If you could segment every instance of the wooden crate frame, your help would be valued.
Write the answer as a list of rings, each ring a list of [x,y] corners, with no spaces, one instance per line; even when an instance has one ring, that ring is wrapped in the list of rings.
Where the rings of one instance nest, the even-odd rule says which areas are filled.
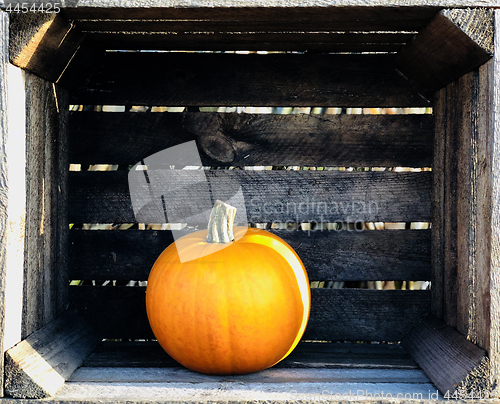
[[[481,391],[497,394],[500,371],[499,270],[498,246],[500,240],[499,207],[498,92],[498,39],[493,36],[500,28],[498,11],[476,7],[496,7],[495,2],[397,2],[379,1],[364,5],[346,0],[332,4],[321,2],[275,4],[271,1],[258,10],[265,26],[281,15],[280,22],[303,16],[299,24],[306,33],[295,36],[270,35],[241,37],[241,46],[261,48],[263,41],[283,49],[310,42],[310,49],[321,51],[394,51],[383,36],[376,36],[364,42],[354,35],[340,38],[330,36],[319,45],[318,34],[306,34],[311,20],[315,29],[322,24],[328,31],[332,20],[336,30],[381,30],[383,26],[399,31],[403,25],[419,32],[414,38],[392,38],[406,43],[394,57],[397,67],[424,96],[434,95],[435,128],[432,195],[432,314],[404,338],[403,345],[440,390]],[[99,59],[94,44],[108,41],[115,47],[133,46],[147,48],[185,49],[193,39],[187,26],[184,36],[173,42],[165,36],[123,35],[107,31],[159,30],[154,22],[104,22],[91,19],[163,18],[180,19],[206,17],[207,30],[224,20],[228,31],[234,28],[234,18],[252,21],[256,14],[256,2],[212,4],[194,4],[187,8],[176,8],[178,2],[149,9],[129,3],[108,9],[110,3],[89,0],[63,8],[61,15],[14,15],[10,22],[6,13],[0,12],[0,69],[0,117],[2,158],[0,162],[2,270],[2,321],[8,323],[1,339],[7,349],[17,337],[24,340],[8,353],[5,368],[9,393],[23,397],[43,397],[54,393],[95,346],[100,337],[72,312],[65,311],[68,303],[67,223],[62,215],[67,204],[67,142],[58,134],[67,132],[70,97],[82,90],[77,77]],[[9,302],[16,287],[23,302],[23,311],[13,329]],[[25,86],[15,87],[15,76],[21,74],[9,62],[32,73],[25,73]],[[227,48],[228,38],[222,32],[214,37],[222,50]],[[13,210],[23,192],[28,196],[19,211]],[[25,95],[26,105],[13,99],[13,91]],[[81,102],[93,103],[92,94],[88,92],[80,97]],[[309,105],[315,101],[304,97],[298,105]],[[195,46],[214,49],[202,39]],[[21,279],[13,274],[24,267]],[[37,355],[40,361],[22,361]],[[125,91],[120,97],[126,104],[128,95]],[[218,95],[227,101],[232,94]],[[139,103],[148,103],[147,94]],[[113,101],[103,96],[102,103]]]

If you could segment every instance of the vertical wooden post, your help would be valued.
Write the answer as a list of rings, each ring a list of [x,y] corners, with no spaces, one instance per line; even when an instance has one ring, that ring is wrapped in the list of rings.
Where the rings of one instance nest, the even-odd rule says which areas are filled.
[[[486,137],[489,141],[490,149],[487,155],[488,159],[483,163],[488,167],[489,181],[491,188],[491,198],[489,197],[483,202],[491,207],[491,212],[489,224],[491,233],[489,241],[485,247],[484,254],[490,258],[489,266],[490,270],[489,278],[490,282],[490,301],[489,354],[491,362],[491,385],[496,387],[497,397],[500,393],[500,10],[495,10],[495,51],[493,60],[486,65],[483,71],[487,76],[488,87],[484,89],[486,93],[484,97],[485,103],[490,109],[486,109]]]
[[[2,226],[2,257],[4,261],[2,279],[7,285],[2,305],[5,309],[5,324],[2,328],[4,348],[7,349],[56,318],[67,307],[68,277],[66,267],[67,246],[66,242],[68,229],[65,205],[68,166],[65,137],[65,122],[69,113],[66,93],[50,82],[9,64],[8,24],[8,13],[1,12],[6,30],[1,35],[2,44],[0,48],[2,58],[1,71],[2,102],[1,109],[3,114],[2,139],[3,144],[2,157],[3,166],[0,171],[2,180],[1,189],[5,213],[1,219],[6,221]]]
[[[434,164],[433,229],[433,313],[473,342],[487,351],[491,364],[491,388],[500,385],[500,130],[500,13],[496,11],[495,57],[479,68],[465,75],[437,92],[435,106],[436,123]]]
[[[500,13],[496,11],[495,57],[483,65],[436,92],[434,111],[436,118],[433,197],[433,314],[441,318],[471,341],[488,351],[488,355],[491,362],[491,384],[493,388],[500,384],[500,176],[500,33]]]
[[[8,43],[9,21],[8,14],[0,10],[0,397],[3,397],[3,387],[4,337],[5,311],[5,291],[6,257],[7,235],[7,214],[8,200],[7,194],[8,190],[6,149],[7,133],[7,84],[6,73],[8,61]]]
[[[68,285],[65,257],[66,253],[60,249],[65,245],[65,235],[68,231],[65,215],[65,191],[68,166],[65,145],[64,120],[69,112],[65,94],[52,83],[27,72],[25,74],[27,151],[26,204],[27,208],[26,245],[23,313],[23,338],[49,323],[65,308]]]

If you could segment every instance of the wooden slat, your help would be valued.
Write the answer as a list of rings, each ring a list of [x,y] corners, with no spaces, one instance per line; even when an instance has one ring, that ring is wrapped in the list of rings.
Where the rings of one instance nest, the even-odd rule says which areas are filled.
[[[461,106],[462,118],[458,134],[457,151],[458,178],[457,185],[457,261],[457,330],[464,335],[468,336],[471,341],[477,341],[475,322],[477,318],[475,296],[477,292],[473,289],[477,283],[476,253],[478,236],[477,231],[478,209],[477,203],[478,193],[478,181],[481,169],[478,152],[480,134],[477,127],[479,111],[478,106],[479,72],[476,70],[458,79],[458,83],[460,87],[460,99],[455,100]],[[489,309],[485,314],[482,310],[486,307],[480,306],[479,315],[488,317]],[[486,286],[489,291],[489,279],[481,279],[488,282]]]
[[[488,350],[492,368],[491,383],[495,385],[499,373],[497,354],[500,351],[493,335],[498,326],[493,325],[497,318],[495,311],[496,288],[494,284],[496,264],[493,251],[498,243],[492,239],[498,225],[493,218],[497,203],[493,195],[494,190],[495,154],[494,149],[495,123],[495,70],[498,60],[491,60],[478,70],[473,71],[439,91],[438,102],[434,109],[437,124],[436,133],[440,146],[435,148],[435,158],[438,163],[434,168],[435,183],[434,188],[438,197],[433,224],[433,232],[440,233],[441,243],[436,243],[437,239],[433,239],[433,268],[434,277],[432,283],[434,292],[433,303],[442,299],[443,305],[442,313],[433,310],[434,315],[441,315],[448,324],[456,328],[471,341]],[[434,266],[442,261],[442,266]]]
[[[383,403],[395,402],[394,397],[408,397],[408,399],[398,399],[397,403],[410,404],[419,401],[429,400],[435,404],[440,397],[432,383],[365,383],[360,373],[359,382],[321,383],[309,383],[305,381],[285,383],[268,383],[264,385],[258,382],[224,383],[213,382],[199,383],[176,383],[168,384],[136,383],[118,384],[102,382],[76,382],[68,383],[49,404],[86,401],[90,399],[118,403],[139,404],[143,402],[155,402],[165,400],[165,396],[172,402],[193,404],[203,402],[229,402],[233,403],[253,402],[275,404],[286,401],[298,401],[303,404],[314,404],[325,400],[349,402],[365,400],[372,401],[372,397],[378,397],[382,395],[392,398],[377,401]],[[488,404],[486,399],[480,404]]]
[[[149,184],[151,191],[163,195],[170,217],[186,218],[210,208],[208,183],[214,199],[229,200],[241,186],[246,207],[247,220],[254,223],[265,222],[300,222],[309,221],[324,222],[347,221],[428,221],[431,217],[430,210],[431,172],[402,173],[392,172],[297,171],[280,170],[264,171],[230,170],[204,170],[208,182],[193,184],[193,178],[199,178],[199,171],[185,170],[171,170],[176,177],[169,183],[168,178]],[[136,221],[129,193],[127,171],[102,172],[69,172],[69,223],[132,223]],[[140,221],[148,223],[165,222],[164,211],[155,210],[155,200],[146,192],[137,197],[144,197],[144,208],[138,213]],[[131,175],[138,175],[138,181],[144,181],[144,171],[130,171]]]
[[[11,20],[10,39],[10,57],[13,64],[19,67],[33,72],[39,76],[56,83],[77,51],[85,37],[83,33],[58,13],[35,13],[13,12],[10,16]]]
[[[479,398],[491,398],[483,396],[491,393],[490,374],[490,364],[486,352],[475,345],[454,329],[435,317],[429,316],[414,328],[402,341],[402,345],[412,356],[429,377],[442,394],[449,393],[451,397],[456,390],[460,398],[470,398],[470,393],[475,392]]]
[[[276,230],[270,231],[285,240],[297,253],[306,267],[310,281],[325,280],[341,281],[358,280],[429,280],[431,276],[430,271],[430,231],[424,230],[411,231],[397,230],[352,232],[346,231],[299,231]],[[150,270],[156,259],[167,246],[180,237],[180,234],[173,235],[171,231],[142,231],[138,230],[114,231],[75,230],[70,232],[69,252],[70,258],[69,273],[70,279],[131,280],[147,280]]]
[[[301,342],[288,357],[274,366],[274,368],[335,368],[339,367],[379,369],[384,368],[415,369],[419,367],[400,345],[392,344],[321,343],[320,343]],[[181,366],[168,355],[157,342],[150,341],[136,342],[117,342],[105,341],[83,361],[82,367],[89,367],[96,368],[103,367],[134,368],[141,367],[154,368],[177,367]]]
[[[396,62],[400,67],[403,73],[415,80],[430,91],[436,90],[485,63],[491,56],[493,52],[493,17],[492,10],[486,9],[456,9],[454,10],[443,10],[406,46],[401,49],[396,58]]]
[[[240,32],[201,32],[198,28],[193,32],[169,32],[165,33],[145,31],[136,32],[132,31],[118,32],[87,32],[88,37],[97,42],[105,45],[107,50],[135,50],[139,49],[160,50],[196,50],[223,51],[306,51],[351,52],[396,52],[413,37],[413,33],[396,33],[320,32],[316,28],[315,32]]]
[[[491,146],[483,133],[487,132],[485,121],[490,101],[488,96],[480,97],[480,83],[484,86],[488,85],[486,67],[482,74],[476,69],[440,91],[440,107],[435,109],[438,125],[436,133],[443,143],[434,157],[442,161],[435,168],[435,194],[443,205],[437,208],[436,235],[441,227],[441,239],[443,244],[435,245],[436,259],[440,260],[444,257],[443,277],[441,281],[435,284],[436,295],[443,293],[443,317],[448,324],[455,327],[472,341],[480,343],[486,349],[489,345],[490,314],[489,301],[490,291],[489,264],[484,251],[488,242],[489,234],[488,222],[491,211],[487,156],[491,153]],[[441,267],[436,267],[436,279]]]
[[[109,383],[220,383],[263,383],[268,386],[275,383],[289,384],[294,383],[302,383],[306,380],[310,383],[355,383],[361,380],[366,383],[429,383],[429,380],[421,370],[381,369],[312,369],[296,368],[292,370],[273,367],[264,371],[243,375],[226,376],[206,375],[193,372],[188,369],[170,368],[155,369],[147,368],[91,368],[87,367],[78,369],[71,378],[71,382],[82,383],[104,382]]]
[[[444,229],[445,233],[444,246],[444,308],[443,313],[445,322],[456,329],[457,323],[457,276],[458,272],[457,251],[458,248],[457,243],[458,239],[457,228],[458,224],[457,209],[457,181],[458,163],[457,159],[458,155],[456,152],[457,146],[459,126],[461,122],[459,108],[454,108],[454,101],[460,98],[458,83],[454,82],[447,86],[446,93],[446,97],[449,104],[445,121],[445,146],[446,150],[445,159],[445,188],[444,192],[445,224]]]
[[[431,115],[299,115],[204,113],[189,112],[181,113],[116,113],[72,112],[70,121],[69,158],[71,163],[88,164],[104,163],[113,164],[134,164],[154,153],[185,142],[196,140],[201,153],[201,161],[204,165],[235,166],[269,165],[336,166],[429,167],[432,162],[433,119]],[[212,150],[214,145],[226,145],[228,153],[220,153],[218,149]],[[223,158],[217,156],[218,151]]]
[[[135,33],[139,32],[162,33],[204,33],[208,34],[213,33],[223,34],[234,33],[302,33],[349,32],[364,33],[383,32],[387,33],[408,32],[413,32],[421,28],[434,16],[435,12],[421,9],[413,12],[415,19],[408,19],[409,13],[405,16],[402,12],[392,13],[386,9],[374,12],[373,19],[365,19],[359,18],[359,11],[354,15],[342,14],[337,10],[315,15],[313,20],[307,16],[307,11],[294,9],[277,11],[275,8],[272,13],[274,18],[270,21],[271,14],[269,8],[266,13],[261,10],[251,21],[242,9],[239,16],[235,15],[233,19],[221,17],[199,19],[193,16],[177,16],[177,18],[133,19],[79,19],[75,21],[78,27],[85,33]],[[165,9],[158,12],[165,15]]]
[[[9,63],[8,43],[9,17],[7,13],[0,11],[0,278],[4,280],[7,272],[7,252],[13,253],[7,248],[10,230],[8,226],[9,220],[8,212],[9,196],[5,191],[10,186],[7,155],[9,122],[8,120],[7,71],[7,67]],[[0,284],[0,351],[4,351],[4,345],[6,338],[5,331],[6,301],[6,285],[3,280]],[[4,377],[3,372],[0,372],[0,397],[4,396]],[[0,355],[0,369],[3,369],[4,361],[4,355]]]
[[[430,291],[342,289],[312,289],[310,319],[304,336],[304,340],[340,340],[397,341],[402,339],[421,317],[430,311]],[[147,318],[145,308],[145,287],[115,287],[71,286],[70,291],[71,305],[97,330],[106,338],[153,338]]]
[[[79,90],[73,92],[72,104],[111,104],[189,106],[341,106],[373,107],[428,106],[428,101],[418,94],[394,68],[392,55],[277,54],[259,55],[196,53],[134,53],[112,52],[107,54],[98,72],[84,77]],[[149,74],[137,74],[147,65]]]
[[[68,226],[66,220],[66,201],[67,169],[68,165],[65,155],[65,145],[64,120],[67,116],[67,99],[65,93],[51,83],[30,73],[24,75],[26,95],[26,130],[28,141],[26,147],[26,231],[24,265],[24,283],[22,336],[26,337],[51,321],[67,306],[67,252],[66,247]]]
[[[14,398],[46,398],[54,395],[88,354],[102,341],[101,337],[75,313],[69,310],[54,321],[31,335],[26,339],[8,350],[5,354],[5,389],[7,394]]]
[[[478,300],[477,304],[484,306],[481,310],[489,310],[490,323],[488,328],[484,328],[487,322],[477,322],[478,338],[478,343],[488,348],[488,355],[491,361],[490,380],[492,386],[496,386],[495,390],[496,396],[500,397],[500,252],[500,180],[498,174],[500,170],[500,129],[499,125],[500,107],[500,42],[497,34],[495,38],[495,48],[494,59],[480,70],[480,98],[479,107],[481,112],[479,126],[480,134],[484,132],[487,136],[480,136],[481,142],[479,146],[481,159],[487,156],[486,167],[488,174],[480,177],[478,200],[480,208],[480,215],[477,221],[481,223],[478,231],[485,235],[479,240],[478,249],[479,283],[483,279],[489,279],[489,288],[484,282],[476,291],[476,297],[481,300],[484,295],[484,301]],[[500,33],[500,12],[495,10],[495,31]],[[484,143],[488,138],[488,144]],[[489,297],[485,289],[489,291]]]
[[[385,30],[404,31],[420,29],[440,10],[439,6],[427,5],[423,7],[386,7],[371,2],[368,7],[358,7],[359,3],[337,7],[315,7],[301,1],[300,4],[292,5],[287,3],[288,7],[283,7],[283,2],[276,6],[262,7],[261,3],[256,7],[245,7],[239,2],[230,7],[225,7],[218,3],[218,7],[212,7],[200,2],[197,7],[163,7],[113,8],[106,7],[92,8],[76,8],[66,7],[61,11],[68,19],[77,20],[78,26],[85,30],[111,30],[119,28],[123,31],[133,30],[138,25],[145,31],[153,30],[159,25],[158,30],[177,31],[181,30],[198,31],[205,29],[212,31],[216,29],[228,31],[245,29],[257,32],[265,30],[282,31],[300,30],[305,32],[315,30],[323,31],[328,30],[381,31]],[[205,24],[214,24],[215,28],[211,29]]]
[[[446,234],[445,230],[447,213],[445,207],[445,190],[447,187],[445,179],[446,141],[446,122],[447,106],[446,87],[435,93],[434,97],[433,114],[435,118],[435,126],[433,162],[432,208],[433,216],[431,232],[432,234],[431,254],[432,270],[431,287],[432,301],[432,314],[439,318],[444,318],[445,264],[445,244]]]
[[[311,289],[311,312],[309,321],[303,339],[319,340],[390,341],[398,341],[402,339],[421,317],[430,311],[430,291],[384,290],[343,289]]]

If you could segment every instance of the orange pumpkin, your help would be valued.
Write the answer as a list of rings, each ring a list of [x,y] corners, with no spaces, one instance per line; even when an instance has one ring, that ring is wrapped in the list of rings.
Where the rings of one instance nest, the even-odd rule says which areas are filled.
[[[295,347],[303,335],[309,315],[310,305],[310,292],[308,278],[301,260],[291,247],[280,238],[264,230],[242,227],[236,227],[232,238],[232,220],[227,213],[228,205],[217,201],[210,220],[209,229],[192,233],[181,238],[164,250],[155,263],[149,276],[146,297],[147,314],[152,329],[159,343],[170,356],[189,369],[208,374],[242,374],[263,370],[275,364],[287,356]],[[230,239],[237,239],[227,243],[213,242],[214,233]],[[217,209],[224,214],[217,217]]]

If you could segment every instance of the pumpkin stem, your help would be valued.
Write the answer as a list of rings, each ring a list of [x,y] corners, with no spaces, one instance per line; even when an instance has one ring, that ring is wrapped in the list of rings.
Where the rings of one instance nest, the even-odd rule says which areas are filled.
[[[234,207],[217,199],[211,211],[210,215],[206,240],[209,243],[220,243],[222,244],[234,241],[233,228],[234,220],[237,209]]]

